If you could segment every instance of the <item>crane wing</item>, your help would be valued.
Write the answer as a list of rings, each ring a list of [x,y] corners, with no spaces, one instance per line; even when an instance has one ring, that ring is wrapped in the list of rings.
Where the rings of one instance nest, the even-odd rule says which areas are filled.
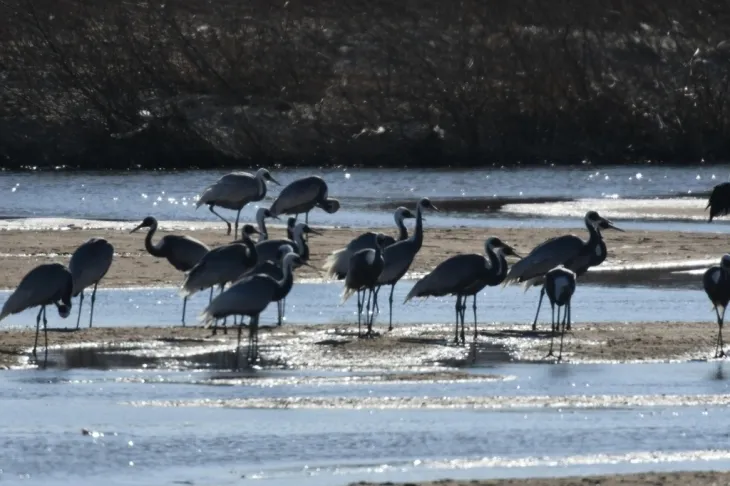
[[[45,305],[56,299],[60,300],[61,291],[64,287],[72,285],[72,277],[66,267],[58,263],[39,265],[26,274],[16,289],[5,302],[0,313],[0,320],[11,314],[15,314],[32,307],[40,305]]]
[[[410,240],[403,240],[385,248],[383,253],[384,261],[384,267],[378,279],[378,285],[384,285],[391,284],[397,281],[407,272],[415,257],[417,250],[414,242]]]
[[[259,185],[254,175],[246,172],[234,172],[225,175],[204,190],[196,204],[196,208],[204,204],[219,202],[237,203],[244,200],[258,196]]]
[[[212,250],[202,257],[198,263],[188,272],[180,290],[183,295],[191,295],[198,291],[236,280],[248,269],[242,263],[247,255],[247,249],[244,244],[234,243],[217,248]]]
[[[480,273],[484,271],[487,264],[484,257],[478,254],[461,254],[449,258],[440,263],[429,273],[417,282],[406,297],[406,301],[416,297],[441,296],[457,292],[478,280]]]
[[[260,263],[267,260],[276,261],[279,249],[282,245],[290,245],[296,253],[299,253],[299,249],[298,244],[291,240],[287,239],[278,239],[274,240],[268,240],[256,244],[257,258]]]
[[[194,238],[184,235],[166,235],[161,240],[160,244],[167,249],[169,244],[170,249],[167,253],[167,259],[178,271],[188,271],[199,262],[202,257],[210,251],[207,245]]]
[[[710,195],[706,209],[709,208],[710,212],[709,221],[711,222],[717,216],[727,215],[730,210],[730,181],[716,185],[713,189]]]
[[[564,235],[547,240],[532,250],[530,254],[513,264],[508,273],[504,281],[504,285],[524,282],[542,276],[553,268],[566,262],[578,255],[583,247],[584,243],[580,238],[574,235]]]
[[[268,276],[256,275],[239,281],[217,296],[213,300],[206,308],[201,315],[201,320],[208,322],[214,319],[234,315],[254,315],[263,311],[273,299],[279,284]]]
[[[110,267],[113,259],[114,248],[108,241],[102,238],[91,238],[77,248],[77,249],[72,255],[69,262],[69,270],[73,276],[74,286],[72,294],[74,296],[78,295],[82,290],[99,281],[106,274]]]
[[[284,187],[270,208],[271,213],[276,216],[283,214],[293,214],[297,208],[310,205],[314,206],[314,202],[319,198],[323,190],[326,191],[326,185],[320,177],[312,176],[296,180]]]

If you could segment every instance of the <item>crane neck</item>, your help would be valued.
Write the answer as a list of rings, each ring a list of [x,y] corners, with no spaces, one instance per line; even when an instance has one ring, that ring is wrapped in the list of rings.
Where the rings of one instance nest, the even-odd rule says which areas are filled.
[[[158,223],[156,220],[149,229],[145,238],[145,247],[148,252],[152,255],[156,257],[163,257],[165,256],[162,251],[159,244],[153,244],[152,239],[158,228]]]
[[[398,241],[402,241],[408,238],[408,232],[406,227],[404,221],[403,217],[398,213],[395,218],[395,222],[397,227],[399,231]]]
[[[247,254],[248,262],[248,266],[252,267],[256,265],[258,261],[258,254],[255,243],[251,239],[251,238],[247,236],[243,238],[242,242],[246,247],[248,251]]]
[[[286,296],[292,288],[293,284],[293,260],[287,259],[283,262],[282,269],[282,278],[276,282],[279,286],[282,298]]]
[[[258,224],[259,233],[258,242],[262,242],[268,240],[268,233],[264,217],[259,217],[257,222]]]
[[[294,231],[296,240],[295,241],[298,246],[299,251],[298,253],[301,259],[305,262],[309,260],[309,248],[307,243],[301,231]]]
[[[417,250],[420,250],[423,242],[423,235],[422,212],[422,207],[419,205],[417,208],[416,222],[414,232],[410,237],[410,240],[416,244]]]
[[[591,248],[595,248],[602,240],[602,236],[599,230],[592,224],[586,221],[586,227],[589,233],[589,239],[585,244]]]
[[[505,255],[502,248],[499,248],[490,252],[490,261],[492,268],[496,269],[495,275],[497,279],[501,281],[506,277],[507,273],[508,267]]]

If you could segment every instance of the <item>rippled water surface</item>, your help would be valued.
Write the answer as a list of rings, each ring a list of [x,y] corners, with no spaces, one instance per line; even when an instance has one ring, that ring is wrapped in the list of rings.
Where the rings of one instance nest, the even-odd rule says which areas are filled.
[[[413,201],[420,197],[514,198],[518,200],[545,197],[604,200],[607,204],[618,199],[649,198],[659,196],[691,196],[709,191],[713,185],[728,178],[724,167],[669,168],[650,166],[615,167],[602,169],[587,166],[575,169],[547,168],[520,169],[424,170],[345,169],[326,170],[306,169],[274,171],[274,175],[284,184],[304,175],[320,174],[328,181],[331,196],[341,199],[344,209],[331,216],[318,210],[312,214],[318,224],[359,226],[390,225],[392,218],[388,211],[378,210],[380,205],[389,201]],[[168,173],[0,173],[0,216],[17,217],[73,217],[104,219],[137,220],[149,213],[163,220],[216,220],[206,207],[195,209],[195,201],[204,188],[226,171],[191,171]],[[429,224],[437,225],[470,224],[524,225],[527,215],[519,207],[505,215],[510,221],[485,222],[476,217],[481,213],[466,215],[433,215]],[[559,207],[533,213],[545,218],[541,225],[577,226],[573,214]],[[253,203],[241,215],[246,220],[253,219],[256,207]],[[265,204],[269,204],[280,190],[271,184]],[[651,215],[653,208],[648,208],[637,213]],[[726,229],[722,223],[705,229]],[[627,207],[636,210],[635,204],[627,201]],[[589,203],[600,210],[600,202]]]

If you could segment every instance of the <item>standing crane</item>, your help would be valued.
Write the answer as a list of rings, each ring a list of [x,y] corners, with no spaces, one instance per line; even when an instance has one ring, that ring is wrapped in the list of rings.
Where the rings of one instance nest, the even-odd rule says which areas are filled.
[[[227,224],[227,234],[231,235],[231,223],[214,210],[215,206],[237,211],[234,232],[234,239],[238,232],[238,226],[241,210],[249,203],[263,200],[267,192],[267,181],[279,185],[266,168],[259,168],[255,174],[244,172],[234,172],[224,175],[217,181],[205,189],[196,204],[196,209],[204,204],[208,205],[210,211]]]
[[[93,290],[91,296],[91,305],[89,321],[89,328],[92,328],[96,294],[99,281],[104,278],[112,263],[114,251],[113,246],[104,238],[91,238],[76,249],[70,258],[69,269],[73,278],[73,290],[72,297],[80,296],[79,307],[76,329],[79,329],[85,289],[93,284]]]
[[[63,265],[58,263],[40,264],[25,275],[16,289],[5,302],[0,313],[0,321],[9,315],[16,314],[33,307],[40,306],[36,321],[36,332],[32,355],[37,360],[37,347],[40,329],[41,317],[43,321],[45,344],[45,361],[47,361],[48,349],[46,305],[55,305],[61,318],[67,318],[70,314],[72,306],[73,278],[70,271]]]
[[[298,223],[293,230],[293,240],[289,239],[278,239],[268,240],[257,244],[256,246],[260,261],[272,260],[276,261],[276,259],[279,249],[282,245],[290,245],[303,261],[308,261],[310,256],[308,244],[303,235],[308,234],[322,235],[321,233],[311,228],[305,223]]]
[[[256,362],[258,355],[258,327],[260,314],[267,308],[270,303],[284,298],[290,291],[293,285],[293,265],[308,265],[295,253],[289,253],[284,257],[282,278],[277,280],[267,275],[257,274],[240,280],[213,299],[200,318],[208,325],[216,319],[232,316],[246,316],[250,317],[249,328],[249,344],[247,356],[247,361],[250,365]],[[235,367],[237,368],[241,336],[241,326],[238,328],[238,342],[236,353]]]
[[[596,211],[588,211],[583,219],[589,234],[589,240],[584,240],[574,235],[565,235],[549,239],[537,246],[526,256],[512,266],[505,279],[503,285],[522,283],[526,291],[529,287],[543,283],[545,274],[557,266],[562,265],[577,274],[583,274],[588,268],[604,261],[607,251],[602,239],[601,229],[612,229],[622,232],[624,231],[617,227],[609,220],[600,216]],[[545,289],[543,285],[532,329],[535,330],[540,308],[545,294]]]
[[[401,278],[405,275],[422,245],[423,241],[423,211],[429,209],[438,212],[440,211],[430,202],[429,198],[425,197],[417,203],[416,222],[414,232],[410,237],[402,241],[397,242],[387,247],[383,253],[384,261],[384,267],[378,279],[378,286],[374,294],[374,308],[378,308],[377,299],[380,287],[386,285],[390,285],[391,289],[389,299],[389,331],[392,331],[392,308],[394,287]]]
[[[560,347],[559,354],[557,359],[559,363],[562,359],[562,354],[564,337],[567,327],[569,327],[571,320],[571,302],[576,286],[576,274],[570,270],[561,265],[547,272],[545,276],[544,287],[550,301],[552,310],[552,323],[551,342],[548,356],[553,356],[553,344],[556,331],[561,332]],[[562,326],[560,320],[560,311],[561,307],[565,307]],[[555,308],[557,305],[557,321],[555,317]]]
[[[185,235],[165,235],[155,244],[152,243],[152,239],[158,228],[158,222],[153,216],[147,216],[140,224],[129,232],[133,233],[144,227],[150,228],[145,238],[145,247],[149,254],[156,257],[166,258],[171,265],[179,271],[186,272],[192,269],[209,250],[209,247],[196,239]],[[182,325],[185,326],[185,316],[187,299],[187,295],[183,300],[182,319]]]
[[[347,274],[351,257],[355,253],[364,249],[375,249],[376,245],[376,238],[378,234],[369,231],[360,235],[349,242],[347,246],[331,253],[327,258],[323,267],[326,278],[340,280],[344,279]],[[408,209],[404,207],[398,207],[394,213],[394,220],[399,232],[397,240],[390,236],[384,236],[384,248],[393,244],[397,241],[402,241],[408,239],[408,232],[404,220],[408,218],[415,218],[415,215]]]
[[[710,209],[709,222],[712,222],[715,217],[727,215],[730,210],[730,182],[725,182],[714,186],[710,196],[705,210]]]
[[[716,343],[715,358],[725,357],[722,333],[725,312],[730,298],[730,254],[724,254],[720,261],[720,265],[713,266],[706,271],[703,276],[703,285],[706,293],[711,301],[717,317],[717,322],[719,330]]]
[[[380,232],[375,239],[375,248],[367,248],[359,250],[351,256],[346,277],[341,303],[345,302],[353,293],[357,293],[358,333],[358,337],[361,337],[361,318],[366,295],[367,293],[366,318],[367,330],[366,337],[372,337],[372,326],[375,313],[371,309],[371,300],[380,275],[384,266],[383,249],[387,242],[387,237]]]
[[[286,214],[295,215],[295,219],[301,213],[305,213],[305,223],[308,223],[308,215],[310,211],[316,207],[319,207],[329,214],[333,214],[340,209],[340,205],[339,201],[328,197],[328,187],[326,182],[319,176],[308,176],[294,181],[283,188],[279,195],[270,208],[272,214],[277,215]]]
[[[495,286],[501,284],[507,274],[508,265],[504,255],[519,256],[512,247],[496,237],[491,237],[486,240],[484,245],[486,257],[477,253],[456,255],[445,260],[415,284],[407,296],[405,303],[415,297],[423,297],[453,295],[457,297],[455,308],[456,322],[454,343],[465,342],[465,335],[464,324],[466,305],[469,296],[473,296],[474,330],[474,340],[477,340],[477,315],[476,296],[485,286]],[[459,321],[461,321],[461,332],[459,332]]]

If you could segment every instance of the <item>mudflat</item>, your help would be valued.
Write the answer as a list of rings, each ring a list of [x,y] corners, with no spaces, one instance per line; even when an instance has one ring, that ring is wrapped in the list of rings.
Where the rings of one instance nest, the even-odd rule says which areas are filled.
[[[0,288],[14,288],[25,274],[38,264],[52,262],[68,263],[69,257],[76,247],[91,237],[104,237],[115,246],[115,259],[109,272],[99,286],[108,287],[179,285],[183,276],[164,259],[152,257],[144,249],[144,231],[132,234],[122,230],[101,230],[71,229],[66,231],[48,230],[35,231],[19,230],[7,230],[0,233],[0,253],[3,258],[3,271],[0,277]],[[727,237],[721,234],[639,231],[621,233],[605,230],[604,235],[609,254],[605,264],[642,264],[690,259],[718,258],[727,251]],[[473,252],[482,253],[484,240],[490,236],[496,236],[511,245],[523,256],[546,239],[564,234],[566,229],[526,229],[520,228],[498,229],[475,229],[471,228],[431,229],[426,226],[423,246],[411,266],[410,271],[420,273],[429,271],[446,258],[459,253]],[[352,239],[366,230],[335,228],[323,230],[324,236],[313,235],[310,240],[311,264],[320,269],[327,256],[332,252],[347,245]],[[213,247],[231,242],[231,238],[220,231],[206,229],[174,233],[186,233]],[[298,270],[298,277],[308,278],[319,276],[310,269],[305,267]],[[270,228],[270,238],[285,238],[284,229]],[[393,228],[375,228],[371,230],[394,234]],[[587,233],[583,230],[571,231],[585,239]],[[159,230],[154,240],[169,233]]]
[[[385,483],[373,483],[363,482],[353,483],[349,486],[506,486],[655,486],[724,486],[730,484],[730,473],[717,471],[693,471],[691,472],[657,472],[623,475],[607,475],[560,478],[556,477],[542,478],[513,479],[475,480],[455,480],[445,479],[431,482]]]
[[[529,325],[487,326],[481,327],[477,345],[459,346],[452,344],[452,326],[448,324],[396,326],[392,332],[375,329],[382,334],[372,339],[359,339],[354,325],[323,325],[304,325],[262,328],[260,332],[261,356],[265,366],[283,366],[293,369],[395,370],[401,371],[454,370],[470,365],[483,353],[492,353],[490,360],[512,360],[543,361],[550,343],[549,333],[544,330],[532,331]],[[631,323],[576,324],[566,338],[564,356],[567,361],[576,363],[601,361],[626,362],[707,359],[713,357],[717,328],[713,322],[683,323],[662,322],[658,323]],[[49,346],[54,347],[91,343],[111,345],[157,342],[168,347],[165,356],[170,357],[178,350],[181,357],[190,351],[182,349],[194,345],[202,354],[223,348],[233,350],[237,333],[231,329],[227,334],[210,335],[212,330],[199,327],[99,327],[77,331],[55,330],[49,333]],[[0,367],[20,366],[32,346],[35,335],[35,329],[8,329],[0,331]],[[149,363],[155,360],[152,352]]]

